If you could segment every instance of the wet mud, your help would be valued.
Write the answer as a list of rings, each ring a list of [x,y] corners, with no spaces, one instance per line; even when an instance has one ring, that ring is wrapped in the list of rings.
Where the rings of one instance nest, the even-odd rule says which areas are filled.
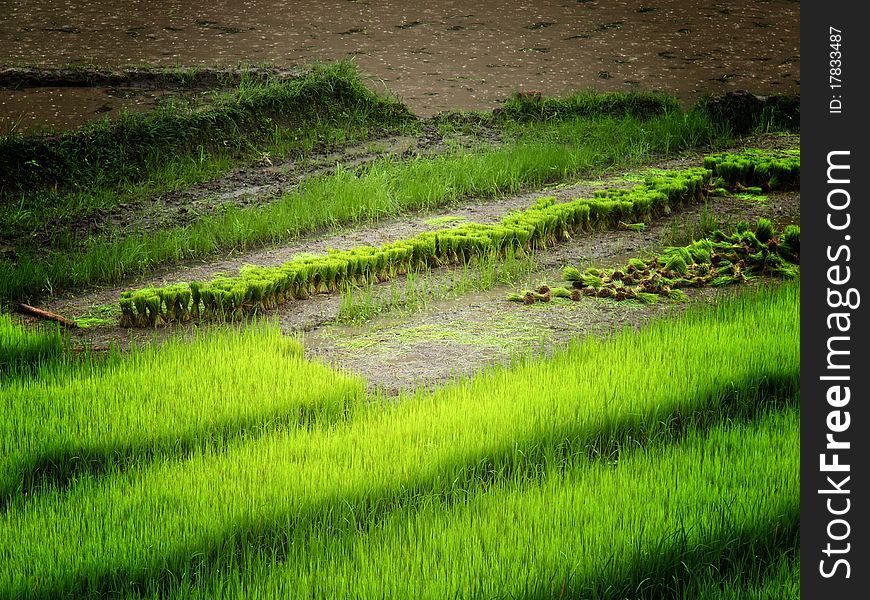
[[[73,65],[95,65],[101,69],[262,66],[285,69],[348,58],[358,62],[373,88],[397,95],[422,117],[451,109],[494,109],[515,90],[537,90],[551,96],[587,89],[603,91],[661,90],[675,95],[688,104],[706,94],[745,89],[757,94],[797,94],[800,85],[799,2],[784,0],[739,0],[687,3],[676,0],[545,0],[533,3],[431,1],[422,6],[397,1],[339,0],[284,3],[272,0],[218,1],[204,5],[171,0],[126,3],[123,11],[107,0],[78,4],[0,0],[0,67],[60,69]],[[20,87],[0,90],[0,133],[49,126],[67,128],[124,108],[145,109],[173,90],[125,91],[97,82],[86,87]]]

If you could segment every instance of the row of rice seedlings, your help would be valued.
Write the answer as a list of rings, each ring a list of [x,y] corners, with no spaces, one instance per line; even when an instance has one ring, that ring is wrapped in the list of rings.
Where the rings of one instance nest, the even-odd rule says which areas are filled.
[[[645,220],[656,214],[667,213],[687,203],[702,199],[711,174],[704,168],[691,168],[662,175],[651,176],[647,182],[630,190],[611,189],[598,192],[595,199],[581,199],[557,205],[553,197],[541,198],[528,210],[508,215],[499,225],[466,224],[454,228],[422,233],[414,238],[388,243],[379,247],[361,246],[345,251],[332,250],[325,256],[314,256],[290,261],[278,267],[245,266],[237,277],[220,276],[207,283],[196,282],[121,292],[121,327],[152,327],[193,318],[224,320],[239,319],[255,311],[273,308],[290,300],[307,298],[316,293],[335,291],[347,283],[359,285],[387,281],[410,270],[466,262],[488,253],[503,253],[511,249],[520,254],[561,241],[582,230],[614,227],[624,219]]]
[[[739,413],[754,414],[772,398],[792,398],[799,386],[799,286],[760,291],[752,300],[740,297],[709,310],[689,311],[679,320],[659,320],[640,333],[626,332],[606,341],[588,337],[552,355],[489,371],[429,394],[422,391],[397,403],[371,405],[334,429],[274,431],[219,447],[194,447],[185,460],[167,459],[98,478],[86,476],[64,491],[50,491],[10,506],[0,518],[0,589],[10,596],[49,597],[126,590],[145,584],[162,585],[169,577],[190,577],[205,566],[232,563],[247,544],[282,554],[299,537],[353,523],[364,527],[404,504],[412,505],[425,494],[442,494],[560,465],[570,456],[606,454],[662,436],[668,437],[688,422],[718,422]],[[251,387],[258,381],[249,377],[226,381],[228,392],[258,400],[275,392]],[[152,394],[169,403],[175,399],[152,387]]]
[[[768,575],[793,590],[799,583],[796,570],[783,568],[784,558],[796,555],[799,548],[799,411],[795,408],[782,413],[769,413],[750,424],[722,424],[707,432],[689,431],[678,445],[657,444],[622,455],[616,463],[577,461],[532,480],[499,481],[483,490],[474,486],[458,491],[450,501],[430,495],[375,522],[353,521],[338,528],[289,533],[285,556],[279,557],[254,547],[247,547],[239,560],[229,568],[205,568],[194,582],[177,578],[161,597],[210,598],[278,598],[302,595],[308,598],[600,598],[696,598],[698,593],[729,590],[733,593],[768,587]],[[778,593],[767,598],[786,598]]]
[[[727,285],[746,282],[758,276],[796,277],[799,271],[800,227],[790,224],[776,236],[772,221],[763,217],[758,219],[754,233],[745,222],[739,222],[733,234],[728,235],[720,230],[713,232],[712,238],[697,240],[684,247],[670,247],[660,256],[647,261],[632,257],[624,267],[612,269],[589,268],[582,272],[578,268],[570,266],[564,269],[562,278],[572,284],[573,290],[542,285],[538,289],[509,294],[506,299],[527,304],[550,301],[552,297],[562,297],[577,301],[586,296],[653,303],[661,297],[684,301],[687,297],[681,288]]]
[[[0,476],[0,505],[26,499],[42,486],[63,485],[85,472],[98,473],[167,455],[179,455],[198,445],[219,444],[238,435],[278,427],[305,427],[342,420],[365,396],[363,380],[337,372],[321,363],[304,360],[301,342],[284,336],[277,329],[261,326],[209,333],[192,341],[172,340],[158,347],[139,349],[106,364],[68,364],[36,378],[20,378],[0,386],[0,407],[5,418],[0,422],[0,453],[3,467]]]
[[[780,189],[798,189],[800,185],[800,150],[774,150],[746,149],[739,153],[724,152],[706,156],[704,160],[704,167],[713,171],[715,179],[715,186],[736,189],[759,187],[759,192]]]
[[[0,379],[10,375],[30,372],[36,370],[41,364],[57,360],[62,356],[67,345],[65,337],[58,326],[35,330],[27,329],[15,322],[9,314],[0,312]]]

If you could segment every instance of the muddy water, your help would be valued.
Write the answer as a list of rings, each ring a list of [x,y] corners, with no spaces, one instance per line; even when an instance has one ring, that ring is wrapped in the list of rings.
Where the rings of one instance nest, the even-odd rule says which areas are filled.
[[[442,0],[414,3],[390,0],[300,0],[292,3],[267,0],[188,2],[177,0],[130,0],[124,3],[101,0],[38,3],[21,0],[0,0],[0,65],[59,67],[71,64],[90,64],[106,67],[153,65],[218,66],[265,64],[288,67],[352,57],[370,77],[373,86],[391,90],[423,116],[447,109],[494,109],[513,89],[535,89],[553,95],[580,89],[615,90],[648,89],[669,91],[689,103],[704,93],[746,88],[757,93],[799,93],[799,2],[781,0],[729,0],[686,3],[676,0],[541,0],[531,3]],[[32,125],[40,121],[69,124],[124,105],[124,98],[80,98],[74,90],[47,100],[31,90],[3,91],[0,119]]]

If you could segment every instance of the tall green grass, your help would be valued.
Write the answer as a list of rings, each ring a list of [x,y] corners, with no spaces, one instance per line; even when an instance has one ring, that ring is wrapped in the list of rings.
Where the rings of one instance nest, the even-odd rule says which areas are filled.
[[[656,444],[627,453],[613,463],[576,461],[533,478],[504,481],[458,491],[450,500],[429,496],[373,522],[365,519],[308,533],[293,532],[281,559],[248,546],[238,563],[229,568],[202,571],[192,585],[180,579],[169,584],[171,597],[274,598],[302,595],[309,598],[481,598],[685,599],[716,590],[747,591],[763,585],[768,571],[775,570],[781,555],[796,554],[799,547],[799,413],[793,408],[782,414],[765,414],[755,424],[724,424],[704,433],[689,430],[677,446]],[[794,571],[783,573],[786,589],[797,586]]]
[[[16,323],[9,314],[0,312],[0,381],[7,376],[31,373],[39,368],[41,364],[53,362],[61,358],[67,344],[59,326],[29,330]]]
[[[469,196],[495,197],[581,175],[592,175],[617,166],[635,166],[658,155],[711,142],[716,134],[712,125],[693,113],[669,113],[649,121],[631,117],[597,117],[523,126],[516,140],[499,147],[459,150],[432,158],[420,158],[404,161],[387,158],[379,160],[358,171],[339,170],[333,174],[311,179],[273,204],[257,209],[232,208],[196,221],[193,225],[119,237],[100,236],[89,240],[82,246],[74,245],[48,253],[21,248],[15,261],[0,260],[0,298],[29,298],[55,290],[114,281],[151,272],[164,265],[229,251],[242,251],[292,239],[305,233],[339,225],[373,221],[408,211],[433,209]]]
[[[747,421],[794,398],[799,386],[799,286],[790,285],[731,301],[712,310],[687,313],[684,319],[657,322],[641,333],[625,332],[609,340],[586,339],[546,359],[530,360],[451,385],[433,394],[419,393],[396,404],[374,404],[335,427],[273,431],[223,444],[193,447],[183,460],[169,456],[127,471],[83,476],[65,490],[49,490],[11,503],[0,519],[0,588],[7,596],[56,597],[118,592],[164,591],[182,578],[198,577],[202,571],[241,564],[249,550],[258,548],[278,560],[325,535],[363,531],[402,510],[461,497],[469,490],[480,493],[497,484],[535,476],[591,456],[620,461],[623,453],[659,440],[671,440],[694,427],[707,428],[724,420]],[[712,471],[727,478],[750,476],[720,460],[711,460]],[[139,383],[146,392],[168,403],[175,399],[163,394],[164,380]],[[258,382],[244,377],[227,389],[241,395]],[[195,364],[175,375],[182,380],[199,376]],[[758,455],[778,462],[789,453],[767,451]],[[765,512],[778,505],[764,487]]]
[[[180,455],[200,445],[219,446],[234,438],[279,428],[312,427],[345,419],[355,406],[362,404],[366,389],[359,378],[343,375],[320,363],[304,360],[300,341],[285,337],[273,327],[251,326],[241,332],[234,328],[202,335],[192,342],[173,340],[98,364],[89,362],[71,363],[35,378],[19,378],[0,387],[0,407],[5,418],[0,422],[0,450],[4,459],[0,483],[0,505],[31,495],[42,486],[65,485],[80,475],[127,468],[140,461]]]

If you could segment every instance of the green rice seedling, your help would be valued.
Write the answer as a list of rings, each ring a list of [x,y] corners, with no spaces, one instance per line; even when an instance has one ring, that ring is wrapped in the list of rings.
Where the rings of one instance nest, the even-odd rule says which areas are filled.
[[[798,262],[800,253],[800,227],[792,224],[786,226],[781,237],[780,250],[783,254],[784,258],[793,262]]]
[[[201,305],[202,301],[201,294],[201,290],[202,284],[197,281],[191,281],[188,285],[191,293],[190,310],[190,315],[192,319],[199,319],[201,315]]]
[[[681,302],[687,301],[688,297],[685,292],[679,289],[672,288],[667,291],[666,295],[669,299]]]
[[[506,299],[509,301],[524,303],[525,301],[525,294],[511,292],[506,295]]]
[[[121,293],[119,300],[119,304],[121,312],[121,316],[119,322],[119,326],[125,328],[137,326],[136,307],[134,303],[132,291],[125,291]]]
[[[719,287],[736,283],[740,281],[739,278],[733,275],[721,275],[714,278],[710,281],[710,285],[715,287]]]
[[[713,249],[713,245],[711,241],[705,238],[706,239],[696,240],[686,248],[690,257],[690,262],[698,265],[710,262]]]

